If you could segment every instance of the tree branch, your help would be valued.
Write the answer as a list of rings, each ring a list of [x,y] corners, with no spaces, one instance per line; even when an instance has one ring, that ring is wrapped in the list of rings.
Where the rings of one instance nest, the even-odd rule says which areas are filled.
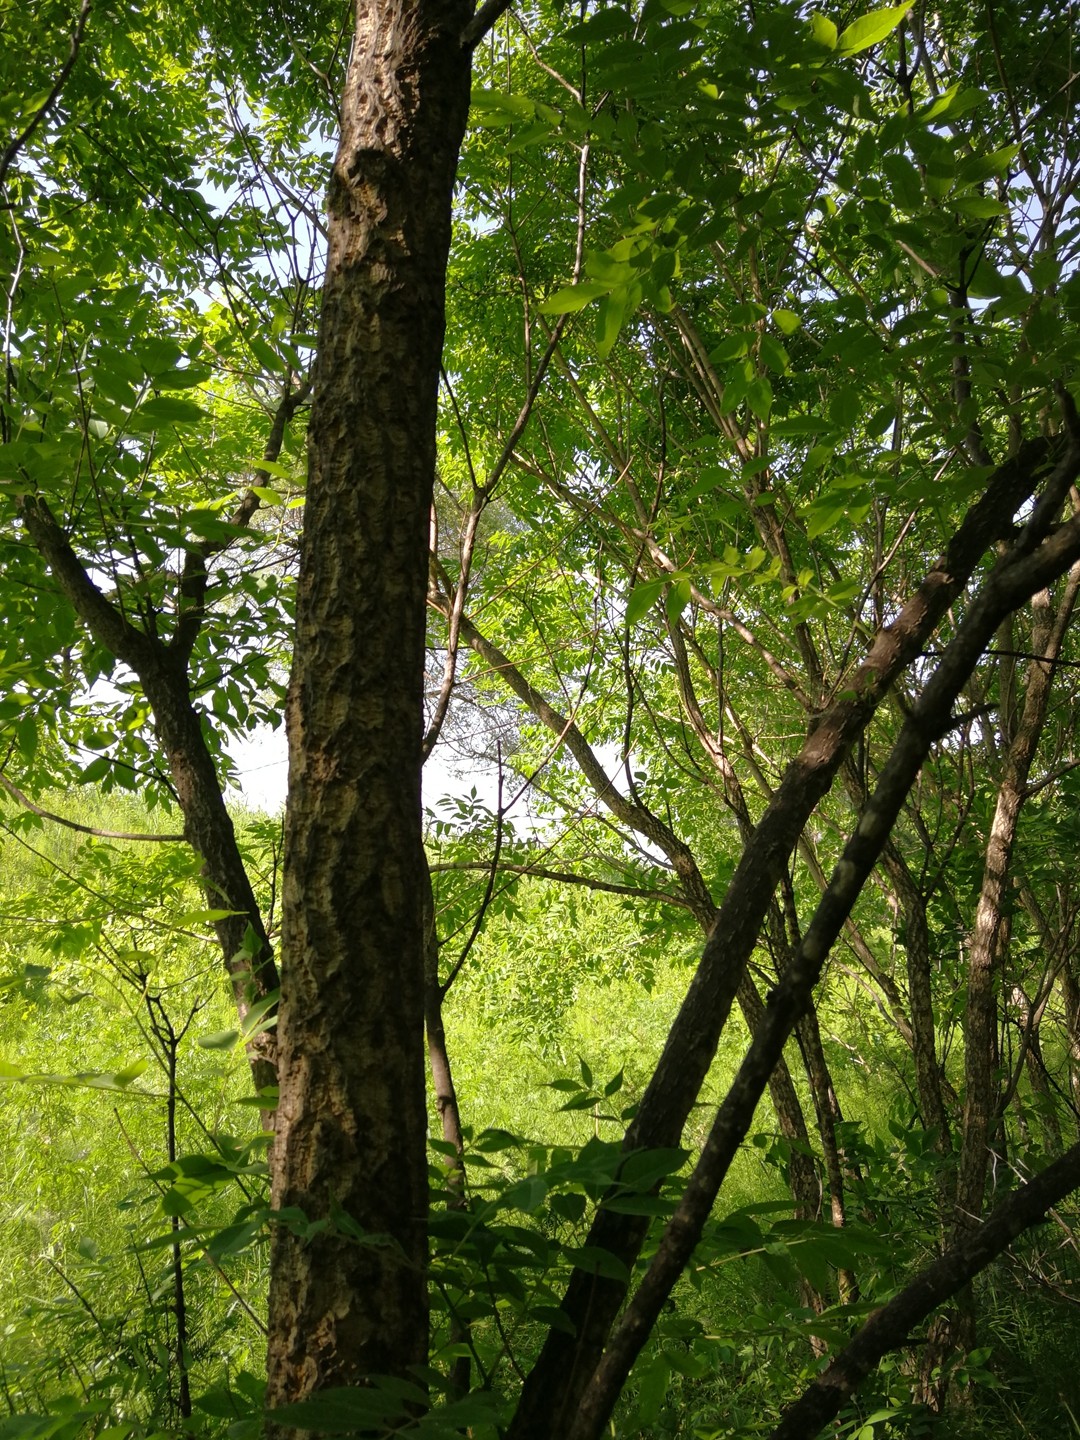
[[[831,1419],[885,1354],[903,1344],[913,1329],[947,1299],[958,1292],[1003,1252],[1023,1231],[1043,1220],[1049,1209],[1080,1185],[1080,1144],[1076,1145],[996,1206],[986,1221],[917,1275],[897,1296],[871,1315],[869,1319],[795,1403],[788,1407],[768,1440],[812,1440]]]
[[[68,58],[63,64],[49,93],[24,128],[9,144],[0,160],[0,189],[4,185],[8,171],[21,150],[53,109],[75,65],[91,10],[91,0],[83,0],[71,40]]]
[[[461,636],[548,729],[563,738],[568,749],[599,800],[617,819],[654,843],[667,855],[679,878],[693,913],[706,925],[711,924],[716,911],[713,900],[690,849],[651,811],[622,795],[606,772],[576,724],[559,714],[527,680],[507,656],[486,638],[467,617],[462,616]]]
[[[792,962],[769,997],[765,1015],[717,1115],[698,1162],[639,1287],[615,1329],[586,1387],[566,1440],[596,1440],[663,1305],[696,1246],[716,1198],[788,1037],[806,1008],[825,961],[886,842],[907,795],[934,742],[948,728],[953,707],[973,669],[1005,617],[1068,568],[1080,553],[1080,521],[1078,517],[1047,538],[1035,553],[1009,552],[994,570],[973,603],[904,726],[881,773],[879,783],[846,847]],[[1069,447],[1067,459],[1080,464],[1080,450]],[[1061,480],[1055,471],[1046,489]]]
[[[663,890],[653,890],[610,882],[579,874],[526,864],[509,864],[504,862],[499,865],[500,873],[550,880],[557,883],[576,885],[600,892],[631,896],[638,899],[668,904],[692,911],[694,906],[685,897]],[[461,861],[436,863],[429,866],[432,873],[466,870],[489,870],[488,862]]]
[[[227,548],[229,541],[207,541],[186,550],[180,579],[177,623],[169,644],[171,650],[183,665],[187,665],[204,621],[209,559]],[[289,421],[310,394],[312,382],[309,377],[294,389],[287,389],[277,407],[262,457],[264,464],[277,462]],[[247,526],[262,503],[252,486],[242,496],[229,521],[230,525],[240,527]],[[271,477],[267,470],[256,469],[253,478],[254,485],[268,484]]]
[[[485,0],[468,24],[463,29],[460,36],[460,45],[466,49],[474,49],[506,11],[510,8],[511,0]]]
[[[184,841],[185,837],[182,833],[162,834],[105,830],[81,824],[46,810],[34,803],[4,775],[0,772],[0,786],[22,806],[33,814],[78,832],[98,838],[163,843]]]

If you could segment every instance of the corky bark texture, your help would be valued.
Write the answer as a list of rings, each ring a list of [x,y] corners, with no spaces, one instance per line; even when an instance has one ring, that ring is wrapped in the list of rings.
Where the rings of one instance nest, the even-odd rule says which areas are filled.
[[[296,646],[289,710],[290,783],[283,897],[283,995],[279,1040],[281,1088],[272,1190],[275,1209],[296,1209],[325,1228],[308,1240],[282,1222],[274,1234],[269,1309],[269,1406],[296,1401],[323,1387],[359,1383],[373,1374],[401,1374],[426,1360],[427,1123],[424,1082],[424,893],[420,777],[428,539],[452,189],[469,100],[470,50],[461,41],[471,8],[458,0],[357,0],[354,42],[342,103],[341,137],[329,190],[329,248],[309,441],[310,473],[297,604]],[[359,1226],[371,1239],[362,1243],[344,1231]]]

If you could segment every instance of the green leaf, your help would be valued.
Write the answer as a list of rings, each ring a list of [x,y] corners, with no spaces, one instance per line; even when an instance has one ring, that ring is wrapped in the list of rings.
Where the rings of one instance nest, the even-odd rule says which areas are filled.
[[[765,376],[757,376],[746,387],[746,403],[757,418],[763,422],[768,420],[771,411],[773,400],[773,390],[770,382]]]
[[[132,1062],[120,1071],[116,1072],[114,1078],[117,1083],[122,1086],[128,1085],[145,1072],[149,1065],[149,1061],[143,1057]]]
[[[667,1355],[662,1351],[645,1363],[636,1366],[633,1373],[633,1379],[637,1386],[636,1405],[633,1421],[636,1429],[650,1431],[655,1427],[659,1419],[668,1388],[670,1375]]]
[[[596,344],[598,356],[603,360],[609,355],[618,337],[624,321],[627,294],[626,287],[621,288],[601,297],[597,306],[596,319]]]
[[[728,469],[718,466],[710,466],[703,469],[698,479],[687,493],[685,498],[687,503],[698,499],[720,486],[732,482],[733,476]],[[732,502],[738,507],[742,502]]]
[[[276,461],[261,458],[250,462],[250,469],[257,474],[261,473],[273,477],[290,481],[295,481],[294,471],[284,464]]]
[[[471,109],[479,115],[479,123],[501,127],[520,121],[531,121],[537,117],[537,101],[523,95],[514,95],[492,90],[476,89],[471,94]]]
[[[263,504],[270,506],[277,506],[284,503],[284,497],[277,491],[268,487],[258,486],[251,486],[252,493],[256,495]]]
[[[808,512],[806,528],[808,538],[814,539],[825,533],[841,521],[849,513],[850,503],[849,497],[843,492],[830,492],[814,501]]]
[[[790,359],[784,346],[770,334],[764,332],[760,337],[759,343],[761,362],[775,374],[780,375],[786,374],[790,367]]]
[[[920,209],[925,199],[921,177],[917,168],[906,155],[898,153],[887,153],[881,160],[882,169],[890,185],[894,199],[900,209],[910,212]]]
[[[519,1210],[528,1214],[534,1213],[542,1204],[547,1194],[548,1184],[543,1175],[531,1175],[524,1178],[509,1187],[500,1198],[501,1204],[508,1208]]]
[[[521,1137],[503,1129],[494,1127],[483,1130],[473,1143],[473,1148],[482,1153],[496,1153],[513,1149],[519,1149],[524,1143]]]
[[[986,154],[973,157],[960,165],[957,174],[958,182],[965,185],[979,184],[987,180],[1005,175],[1020,152],[1020,144],[1012,144]]]
[[[809,21],[811,36],[814,42],[830,50],[836,50],[838,39],[838,32],[835,23],[825,16],[815,12],[810,16]]]
[[[107,756],[98,756],[79,772],[79,783],[97,783],[112,771],[112,760]]]
[[[629,1187],[642,1190],[650,1189],[660,1179],[679,1170],[688,1158],[688,1151],[676,1148],[660,1148],[635,1152],[628,1157],[619,1171],[619,1182]]]
[[[576,1268],[588,1273],[629,1283],[630,1275],[626,1266],[616,1255],[601,1247],[587,1245],[575,1248],[568,1248],[567,1257]]]
[[[755,337],[752,331],[745,332],[735,332],[724,337],[709,353],[710,362],[716,365],[725,365],[746,355]]]
[[[883,40],[897,28],[911,7],[912,0],[904,4],[870,12],[847,27],[839,37],[837,48],[839,55],[849,56],[867,49]]]
[[[955,208],[963,214],[975,219],[988,219],[1009,214],[1009,207],[1004,203],[987,196],[960,196],[953,201]]]
[[[183,367],[177,367],[155,375],[154,379],[157,388],[171,390],[192,388],[206,384],[212,377],[212,371],[201,366],[190,365]]]
[[[535,307],[539,314],[554,315],[577,312],[593,301],[608,294],[611,289],[611,285],[601,282],[587,281],[579,284],[558,289],[543,302]]]
[[[626,605],[626,620],[629,625],[633,625],[643,618],[663,592],[669,581],[664,578],[638,583],[631,592]]]
[[[592,1110],[598,1105],[600,1097],[590,1092],[577,1095],[558,1108],[560,1113]]]
[[[691,587],[688,579],[680,579],[675,581],[670,585],[665,598],[665,612],[669,621],[673,625],[677,623],[683,611],[690,602],[691,598]]]
[[[264,371],[270,374],[276,374],[284,367],[280,356],[273,346],[257,334],[251,334],[247,337],[247,343],[259,364],[263,367]]]
[[[244,913],[233,910],[213,908],[185,910],[176,917],[174,922],[178,927],[185,928],[212,924]]]
[[[205,412],[200,406],[191,401],[172,396],[161,395],[144,401],[136,415],[146,426],[153,427],[168,424],[197,424],[204,418]]]
[[[231,1029],[203,1035],[197,1038],[197,1044],[202,1048],[212,1050],[228,1050],[233,1049],[239,1037],[239,1030]]]
[[[784,335],[792,336],[800,327],[802,322],[800,316],[792,310],[784,308],[778,308],[771,313],[773,321]]]

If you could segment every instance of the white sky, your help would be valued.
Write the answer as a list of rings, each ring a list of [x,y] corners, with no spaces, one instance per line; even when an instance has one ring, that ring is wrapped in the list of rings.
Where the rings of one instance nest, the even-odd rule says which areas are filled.
[[[287,745],[284,727],[274,730],[264,727],[252,736],[232,739],[227,748],[237,770],[239,786],[231,790],[231,796],[239,796],[248,807],[275,815],[284,807],[287,789]],[[426,806],[432,807],[445,795],[465,795],[473,786],[482,800],[493,808],[497,802],[497,780],[494,770],[472,768],[464,773],[438,747],[424,769],[423,799]],[[514,818],[519,818],[524,805],[518,804]]]

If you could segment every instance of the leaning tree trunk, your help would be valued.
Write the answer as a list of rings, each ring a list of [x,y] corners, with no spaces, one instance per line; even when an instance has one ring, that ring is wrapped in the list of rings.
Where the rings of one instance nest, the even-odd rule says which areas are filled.
[[[428,523],[434,473],[436,414],[453,181],[469,100],[469,49],[461,42],[470,7],[455,0],[357,0],[355,37],[342,104],[342,132],[329,191],[329,247],[309,443],[310,472],[297,607],[296,647],[289,710],[290,768],[283,911],[280,1101],[272,1189],[275,1209],[296,1208],[327,1227],[305,1240],[299,1226],[279,1224],[273,1240],[269,1314],[269,1405],[274,1406],[376,1374],[401,1374],[426,1359],[426,1117],[424,1076],[424,888],[420,788]],[[380,1241],[358,1244],[356,1226]]]

